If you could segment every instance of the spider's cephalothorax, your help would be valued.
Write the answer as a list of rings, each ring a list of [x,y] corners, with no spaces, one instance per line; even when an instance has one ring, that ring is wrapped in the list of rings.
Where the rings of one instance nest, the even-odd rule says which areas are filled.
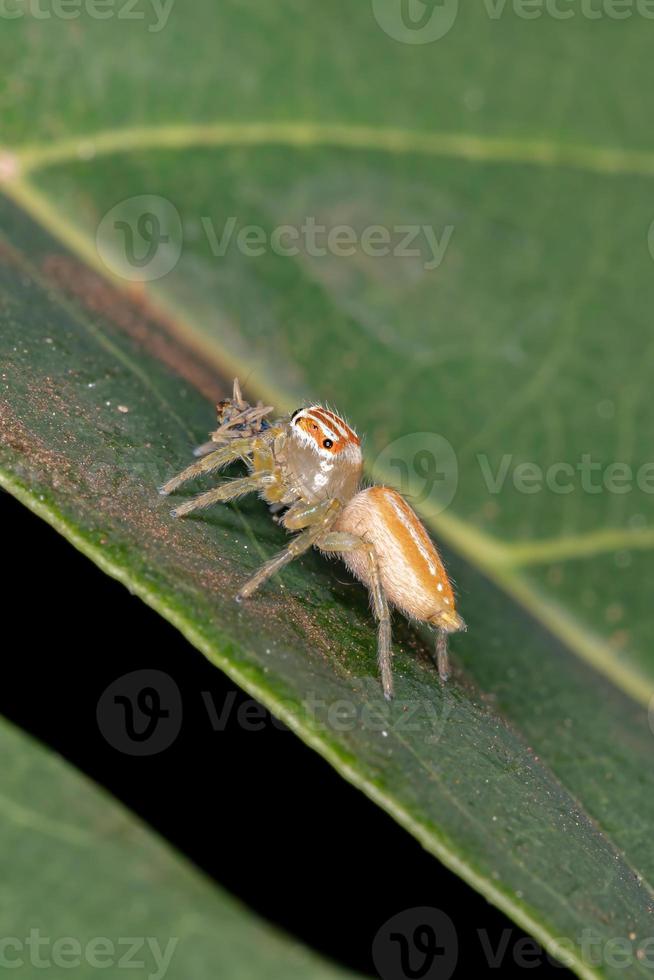
[[[318,502],[329,496],[345,502],[355,493],[361,480],[362,458],[359,439],[354,431],[341,419],[330,411],[319,406],[313,406],[293,413],[290,420],[288,437],[280,454],[282,466],[286,468],[290,482],[308,502]]]
[[[369,589],[378,625],[378,656],[384,693],[389,700],[393,695],[389,601],[410,617],[436,627],[439,676],[445,681],[448,675],[447,635],[466,628],[456,610],[453,592],[440,556],[420,520],[401,495],[391,488],[376,486],[361,489],[362,456],[359,437],[341,417],[317,404],[271,422],[266,417],[272,409],[261,404],[254,407],[243,401],[239,385],[235,380],[233,398],[219,403],[219,427],[196,453],[203,457],[160,488],[167,495],[191,478],[216,471],[240,458],[247,466],[248,476],[225,482],[174,509],[173,515],[179,517],[219,502],[235,499],[251,492],[258,492],[289,531],[299,531],[286,548],[267,562],[243,585],[236,599],[246,599],[273,574],[312,546],[326,553],[339,555],[353,572]]]

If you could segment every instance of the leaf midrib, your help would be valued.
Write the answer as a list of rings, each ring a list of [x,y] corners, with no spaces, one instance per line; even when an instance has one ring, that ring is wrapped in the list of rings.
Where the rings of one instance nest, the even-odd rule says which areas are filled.
[[[520,140],[504,137],[490,137],[467,133],[443,133],[383,127],[370,127],[338,123],[282,122],[230,123],[217,121],[191,125],[175,124],[102,130],[69,138],[2,148],[19,165],[18,177],[54,164],[90,161],[99,156],[149,149],[169,149],[237,145],[281,145],[294,148],[324,146],[448,157],[471,161],[522,164],[569,168],[605,175],[654,177],[654,153],[582,144],[568,144],[544,139]]]

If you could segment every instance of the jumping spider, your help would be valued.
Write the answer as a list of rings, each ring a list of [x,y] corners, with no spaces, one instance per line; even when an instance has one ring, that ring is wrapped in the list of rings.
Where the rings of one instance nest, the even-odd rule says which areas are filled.
[[[216,488],[199,495],[171,511],[174,517],[183,517],[196,510],[256,492],[269,504],[276,520],[289,531],[299,531],[284,550],[262,565],[237,593],[238,601],[248,598],[267,579],[311,547],[340,556],[352,572],[368,587],[378,626],[378,659],[384,695],[389,701],[393,696],[390,602],[408,617],[436,627],[436,655],[441,682],[449,677],[447,635],[467,628],[456,611],[453,591],[441,559],[426,530],[410,506],[394,489],[377,485],[361,489],[362,457],[359,437],[343,419],[319,405],[299,409],[291,415],[269,422],[270,406],[251,406],[242,399],[239,383],[235,379],[233,397],[218,404],[219,427],[196,453],[201,458],[162,486],[160,493],[168,495],[190,479],[217,471],[239,458],[246,464],[249,475],[222,483]]]

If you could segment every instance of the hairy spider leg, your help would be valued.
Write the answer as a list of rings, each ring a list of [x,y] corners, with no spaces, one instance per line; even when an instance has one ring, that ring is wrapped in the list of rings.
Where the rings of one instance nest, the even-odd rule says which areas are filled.
[[[448,631],[437,627],[436,650],[438,671],[440,680],[444,683],[448,680],[450,673],[448,646]]]
[[[275,430],[270,429],[263,435],[234,440],[187,467],[180,473],[168,481],[161,487],[159,492],[163,495],[168,495],[172,493],[187,481],[216,471],[239,459],[247,460],[248,456],[267,450],[272,439],[282,431],[279,429]]]
[[[312,547],[320,536],[329,528],[341,506],[339,500],[333,499],[326,503],[322,513],[309,518],[307,529],[291,540],[287,547],[261,566],[241,588],[235,598],[239,601],[248,598],[271,576]]]
[[[196,510],[206,508],[216,503],[233,500],[253,492],[259,492],[269,483],[275,480],[272,473],[268,471],[260,471],[245,477],[228,481],[214,489],[198,495],[171,511],[172,516],[177,518],[186,516]]]
[[[356,535],[349,532],[334,531],[326,533],[316,544],[322,551],[340,553],[362,549],[367,552],[370,574],[370,586],[369,590],[376,619],[378,623],[377,656],[384,695],[387,700],[392,700],[394,693],[392,671],[392,645],[390,612],[388,602],[382,585],[377,552],[373,545]]]

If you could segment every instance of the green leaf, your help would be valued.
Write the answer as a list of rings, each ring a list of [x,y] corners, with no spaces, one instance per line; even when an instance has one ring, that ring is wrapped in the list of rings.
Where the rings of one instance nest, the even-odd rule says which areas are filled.
[[[47,30],[10,22],[0,42],[11,81],[6,99],[0,319],[8,347],[0,406],[2,482],[97,562],[174,622],[186,636],[443,860],[564,959],[582,976],[647,976],[654,870],[650,843],[654,801],[647,705],[654,689],[647,592],[650,496],[635,477],[649,462],[651,340],[652,270],[647,207],[654,162],[647,112],[654,71],[639,20],[523,20],[510,9],[495,20],[485,5],[461,10],[450,33],[433,46],[400,44],[378,27],[370,6],[337,0],[307,15],[290,0],[270,6],[197,1],[191,18],[178,6],[159,33],[115,20],[48,24]],[[370,473],[392,482],[403,474],[388,446],[409,466],[407,487],[446,551],[469,632],[453,641],[457,675],[441,692],[420,633],[395,624],[397,700],[390,709],[381,700],[367,598],[338,568],[309,555],[242,609],[231,601],[240,581],[284,540],[256,500],[175,524],[153,489],[184,464],[214,422],[211,405],[237,370],[251,392],[289,409],[305,397],[331,401],[366,433]],[[232,244],[223,257],[212,254],[207,226],[220,236],[230,215],[269,234],[282,225],[429,226],[440,241],[454,228],[441,265],[425,268],[433,253],[411,258],[317,255],[306,245],[293,259],[268,250],[254,258]],[[183,248],[175,269],[155,283],[126,283],[102,221],[135,219],[134,206],[120,204],[142,194],[161,199],[147,206],[159,218],[171,203],[183,223]],[[444,510],[443,485],[418,479],[415,432],[448,439],[458,461],[457,492]],[[573,492],[520,492],[518,464],[572,468]],[[608,466],[626,461],[633,471],[631,492],[607,492]],[[605,70],[619,49],[625,69],[622,87]],[[488,488],[509,455],[509,476],[498,493]],[[94,57],[72,72],[81,36]],[[629,945],[627,967],[609,944]],[[583,474],[583,455],[601,469]],[[589,931],[601,944],[588,953]]]
[[[154,980],[223,976],[240,980],[258,980],[262,977],[334,980],[348,976],[267,927],[169,849],[117,803],[58,758],[4,722],[0,726],[0,745],[4,762],[0,809],[0,844],[3,870],[0,895],[3,936],[3,967],[34,977],[46,969],[49,976],[95,977],[100,969],[129,969],[132,976]]]

